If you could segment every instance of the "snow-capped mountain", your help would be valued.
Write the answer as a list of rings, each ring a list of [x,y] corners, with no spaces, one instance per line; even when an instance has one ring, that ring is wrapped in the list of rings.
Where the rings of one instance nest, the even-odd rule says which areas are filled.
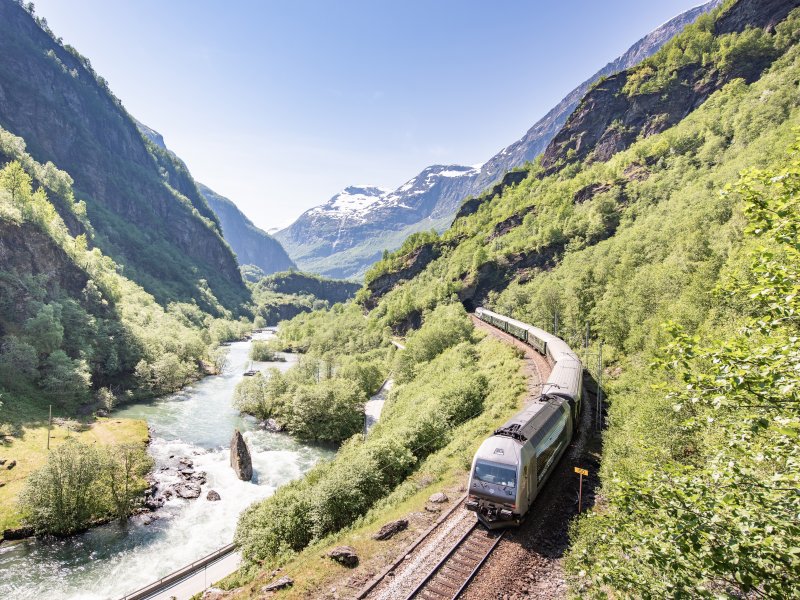
[[[347,187],[324,204],[308,210],[289,227],[275,234],[275,238],[279,240],[301,268],[336,277],[350,277],[359,275],[363,268],[379,258],[382,250],[397,247],[397,241],[387,239],[387,232],[403,232],[409,227],[416,231],[433,228],[442,229],[448,225],[463,198],[464,191],[480,173],[480,165],[469,167],[457,165],[435,165],[427,168],[395,190],[363,185]],[[351,254],[362,246],[364,257],[352,264],[343,265],[341,253],[347,251]]]
[[[369,214],[390,190],[373,186],[361,185],[357,186],[350,186],[334,196],[325,204],[311,209],[306,214],[311,218],[318,219],[332,218],[343,219],[350,219],[357,220],[367,218]]]
[[[291,226],[274,234],[301,269],[329,276],[346,278],[361,276],[372,263],[379,259],[383,249],[397,249],[408,234],[433,228],[441,231],[449,226],[461,203],[470,196],[476,196],[503,177],[506,172],[536,158],[559,131],[591,85],[601,78],[631,67],[653,54],[687,25],[717,6],[722,0],[713,0],[677,16],[640,39],[621,56],[610,62],[567,95],[520,139],[504,148],[484,163],[473,167],[456,165],[433,165],[392,192],[369,186],[349,187],[326,203],[304,213]]]

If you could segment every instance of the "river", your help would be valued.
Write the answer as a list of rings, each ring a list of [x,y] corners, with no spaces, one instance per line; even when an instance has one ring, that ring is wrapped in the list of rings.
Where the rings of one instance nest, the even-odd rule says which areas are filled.
[[[177,481],[177,475],[159,469],[174,466],[179,457],[187,457],[193,461],[195,470],[208,473],[200,498],[193,500],[174,498],[152,515],[159,517],[147,525],[142,517],[134,517],[126,524],[110,524],[67,539],[54,541],[28,540],[13,546],[0,548],[0,598],[86,600],[115,599],[146,585],[232,541],[239,513],[253,502],[271,495],[277,487],[302,475],[320,459],[333,457],[332,450],[300,443],[285,435],[260,430],[254,418],[240,415],[231,404],[234,389],[248,366],[249,341],[230,344],[226,365],[221,375],[208,377],[176,394],[150,402],[126,406],[111,416],[142,419],[148,422],[152,438],[149,450],[156,463],[154,471],[158,481],[167,484]],[[235,427],[242,431],[252,453],[254,475],[252,483],[238,480],[229,465],[229,442]],[[273,365],[284,371],[292,365],[294,357],[289,354],[287,362],[255,364],[260,369]],[[212,488],[222,496],[218,502],[207,501],[205,495]]]

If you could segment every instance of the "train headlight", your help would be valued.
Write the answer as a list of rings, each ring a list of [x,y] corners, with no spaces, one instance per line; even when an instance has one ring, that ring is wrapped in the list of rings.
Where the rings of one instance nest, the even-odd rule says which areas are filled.
[[[513,516],[512,512],[511,511],[506,509],[502,509],[499,514],[501,519],[506,520],[511,520]]]

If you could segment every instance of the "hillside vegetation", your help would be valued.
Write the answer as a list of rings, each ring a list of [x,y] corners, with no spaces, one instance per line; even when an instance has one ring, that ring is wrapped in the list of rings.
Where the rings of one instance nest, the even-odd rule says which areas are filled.
[[[284,320],[290,319],[301,313],[328,308],[334,304],[344,302],[353,297],[360,288],[359,284],[348,281],[330,279],[310,274],[290,271],[266,275],[260,270],[251,266],[244,266],[242,270],[252,294],[256,326],[273,326]]]
[[[360,486],[362,462],[373,442],[401,431],[400,445],[380,454],[397,460],[368,466],[381,474],[376,489],[394,485],[410,472],[403,440],[428,421],[427,406],[437,406],[437,419],[452,426],[450,396],[466,407],[486,406],[485,392],[510,394],[491,373],[491,360],[452,317],[456,300],[469,307],[483,304],[549,330],[557,314],[560,334],[577,348],[590,328],[590,356],[602,341],[608,402],[599,498],[593,510],[573,527],[567,572],[575,597],[793,597],[798,595],[798,464],[797,363],[798,165],[795,144],[800,118],[800,13],[791,2],[729,1],[680,35],[640,67],[594,87],[552,145],[549,162],[529,164],[527,177],[477,201],[443,235],[418,235],[397,253],[386,256],[368,276],[358,299],[368,311],[363,325],[409,332],[409,346],[392,359],[390,367],[405,384],[395,391],[375,437],[350,439],[341,453],[351,465],[345,477],[337,460],[244,514],[237,535],[248,561],[267,559],[269,565],[342,527],[340,507],[360,515],[378,500]],[[354,317],[346,310],[303,317],[323,321],[328,332]],[[394,422],[393,403],[424,389],[415,409]],[[596,139],[578,154],[570,144],[595,125]],[[598,108],[595,122],[587,102]],[[351,480],[351,489],[334,485]]]
[[[0,504],[16,497],[33,468],[44,463],[44,440],[39,433],[47,427],[48,405],[56,418],[69,420],[65,432],[85,430],[93,413],[108,411],[119,402],[175,391],[201,376],[214,360],[214,349],[220,341],[237,338],[249,327],[247,321],[237,321],[218,303],[215,309],[229,318],[216,318],[190,303],[170,303],[165,309],[150,294],[121,274],[121,268],[93,245],[94,229],[82,201],[76,201],[71,177],[51,163],[39,164],[26,152],[24,141],[0,128],[0,155],[11,158],[0,170],[0,255],[4,258],[0,274],[0,424],[5,442],[4,458],[20,462],[20,468],[4,475]],[[105,442],[137,442],[143,454],[147,428],[112,428]],[[2,522],[7,526],[19,524],[20,515],[11,502]],[[73,237],[54,204],[84,233]],[[207,303],[217,303],[209,291]]]

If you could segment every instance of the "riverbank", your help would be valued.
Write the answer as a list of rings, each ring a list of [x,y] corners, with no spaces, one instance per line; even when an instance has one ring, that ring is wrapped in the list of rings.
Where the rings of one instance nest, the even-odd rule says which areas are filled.
[[[0,543],[5,542],[5,531],[21,528],[23,516],[16,504],[29,475],[43,466],[48,457],[48,438],[47,412],[36,408],[27,411],[25,419],[19,418],[8,422],[14,433],[6,435],[0,450],[0,459],[6,462],[0,466],[0,530],[3,534]],[[140,419],[108,418],[99,418],[90,423],[61,419],[56,417],[50,433],[50,449],[57,447],[69,439],[75,439],[85,444],[97,444],[104,445],[128,443],[146,444],[149,439],[147,423]]]
[[[205,477],[199,497],[189,500],[173,494],[158,510],[135,517],[124,523],[110,523],[69,538],[57,540],[31,539],[0,549],[0,569],[5,575],[0,581],[0,597],[12,597],[24,600],[45,597],[56,597],[66,600],[98,600],[123,596],[193,562],[232,541],[238,515],[253,502],[269,496],[280,486],[302,475],[320,460],[334,455],[330,449],[298,442],[287,435],[260,430],[256,420],[242,415],[231,406],[233,391],[248,365],[249,342],[234,342],[228,348],[227,364],[220,375],[204,378],[178,393],[152,401],[126,405],[115,411],[109,421],[147,421],[152,439],[148,450],[155,463],[153,476],[159,490],[167,490],[180,480],[186,467],[175,468],[181,457],[191,459],[194,473]],[[242,431],[250,448],[254,472],[253,481],[239,481],[229,464],[229,442],[234,429]],[[294,357],[288,356],[288,361],[257,366],[263,368],[274,366],[282,370],[290,368]],[[221,499],[213,501],[206,497],[213,488]]]

